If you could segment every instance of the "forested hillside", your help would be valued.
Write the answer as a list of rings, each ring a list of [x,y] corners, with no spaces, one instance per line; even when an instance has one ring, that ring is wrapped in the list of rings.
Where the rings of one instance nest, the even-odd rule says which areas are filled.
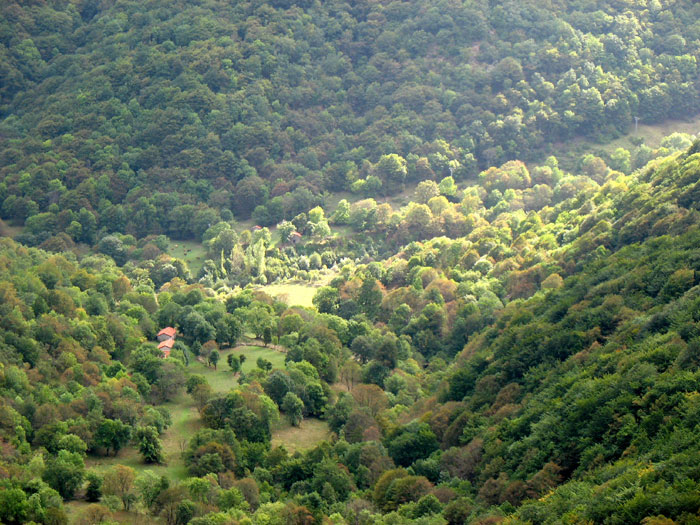
[[[1,216],[21,222],[38,212],[64,212],[51,226],[80,242],[94,243],[94,227],[138,236],[164,233],[178,239],[201,235],[203,224],[248,216],[263,204],[255,220],[270,226],[322,203],[322,192],[348,189],[358,181],[368,180],[374,196],[395,193],[404,182],[453,176],[458,182],[508,160],[541,158],[575,136],[603,137],[630,130],[637,116],[643,124],[692,115],[700,109],[697,67],[700,7],[693,1],[584,1],[328,2],[119,1],[73,0],[2,4],[0,38],[0,134]],[[41,236],[23,240],[40,244]]]
[[[583,150],[645,125],[700,112],[700,8],[695,2],[656,0],[287,2],[49,0],[0,4],[0,523],[163,523],[169,525],[419,525],[593,523],[700,524],[700,140],[679,132],[650,145],[637,135],[624,139],[629,146]],[[167,326],[176,337],[161,348],[158,337]]]
[[[658,162],[630,177],[612,171],[603,187],[591,181],[561,203],[526,214],[516,205],[508,209],[485,208],[467,195],[459,206],[471,204],[485,224],[470,237],[412,242],[388,261],[345,265],[337,278],[315,295],[315,309],[288,306],[259,292],[215,290],[176,278],[160,289],[133,263],[120,269],[106,256],[52,255],[5,239],[2,250],[2,364],[3,522],[65,523],[67,515],[61,500],[101,501],[79,511],[80,523],[95,523],[118,510],[127,521],[136,511],[159,516],[167,523],[314,523],[328,517],[337,523],[560,523],[563,519],[607,523],[697,523],[698,510],[697,376],[698,162],[695,145],[687,152]],[[283,368],[263,358],[243,373],[238,356],[226,360],[231,370],[227,390],[217,390],[192,366],[223,366],[218,356],[245,333],[286,348]],[[187,477],[154,474],[147,466],[166,462],[163,446],[173,421],[163,402],[181,402],[184,388],[198,409],[201,429],[184,438],[181,455]],[[295,427],[308,418],[323,417],[336,437],[299,454],[269,444],[280,413]],[[169,358],[163,360],[152,342],[157,326],[176,326],[180,336]],[[134,448],[146,468],[118,465],[120,451]],[[114,455],[118,463],[108,468],[98,466]]]

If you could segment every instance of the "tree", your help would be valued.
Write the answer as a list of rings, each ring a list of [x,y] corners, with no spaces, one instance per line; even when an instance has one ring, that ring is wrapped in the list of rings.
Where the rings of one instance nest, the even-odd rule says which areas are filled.
[[[218,362],[220,359],[220,355],[218,351],[216,350],[212,350],[208,358],[209,363],[212,364],[216,371]]]
[[[272,363],[268,360],[262,357],[258,357],[258,358],[256,362],[257,367],[264,371],[268,371],[272,369]]]
[[[79,437],[73,434],[67,434],[59,439],[58,446],[60,449],[78,453],[84,457],[87,449],[87,446],[83,440]]]
[[[109,456],[110,449],[115,457],[119,450],[129,443],[132,431],[132,427],[119,420],[104,419],[99,426],[94,436],[94,444],[105,449]]]
[[[234,194],[234,213],[243,218],[248,218],[256,206],[263,204],[267,200],[268,194],[268,189],[263,180],[257,176],[252,176],[240,180],[236,186]]]
[[[156,387],[157,385],[157,397],[163,401],[168,401],[174,398],[181,390],[185,384],[185,378],[184,367],[181,362],[174,360],[166,360],[158,372]]]
[[[363,312],[367,314],[369,318],[374,318],[378,312],[382,298],[382,291],[378,284],[377,280],[370,276],[366,276],[363,281],[357,298],[357,302]]]
[[[184,336],[191,341],[197,341],[202,344],[215,338],[217,334],[216,329],[204,317],[201,313],[193,310],[185,316],[181,324],[181,328]]]
[[[246,309],[246,322],[251,331],[255,334],[256,338],[260,339],[262,338],[266,327],[271,327],[274,319],[269,306],[261,303],[257,303],[253,307]]]
[[[136,475],[134,470],[130,467],[122,465],[116,465],[106,472],[104,476],[103,487],[103,493],[109,495],[117,496],[121,500],[125,511],[129,511],[132,505],[136,500],[136,495],[133,491],[133,485]]]
[[[194,375],[189,376],[185,384],[186,390],[188,394],[192,395],[196,389],[199,385],[208,383],[205,377],[201,375],[197,374],[192,374]]]
[[[8,488],[0,491],[0,522],[10,525],[26,523],[29,507],[25,492],[18,488]]]
[[[325,313],[336,314],[337,312],[340,300],[340,296],[338,290],[332,287],[326,286],[327,287],[322,287],[317,291],[312,300],[313,305],[315,306],[320,313]]]
[[[238,355],[234,354],[235,353],[230,353],[227,357],[227,362],[229,366],[235,375],[241,371],[241,361]]]
[[[287,392],[282,401],[281,409],[284,411],[290,422],[294,426],[299,426],[303,418],[304,403],[297,395],[292,392]]]
[[[102,495],[102,486],[103,480],[101,476],[95,472],[90,472],[86,475],[86,479],[88,483],[85,496],[88,502],[95,502],[99,501]]]
[[[134,482],[134,486],[138,495],[145,506],[153,512],[157,512],[159,505],[159,498],[163,491],[169,487],[170,483],[166,476],[159,476],[151,470],[146,470],[139,474]]]
[[[91,504],[79,515],[79,519],[76,521],[77,525],[94,525],[105,522],[111,521],[112,514],[106,506],[98,504]]]
[[[320,416],[324,412],[328,399],[328,398],[321,384],[317,382],[310,382],[306,387],[303,395],[306,409],[308,414],[314,416]]]
[[[336,210],[330,218],[330,223],[337,225],[343,225],[348,223],[350,216],[350,206],[349,202],[345,199],[341,199],[338,203]]]
[[[175,498],[172,498],[172,505],[175,505],[175,520],[174,525],[180,525],[189,523],[194,516],[197,510],[197,507],[195,503],[189,500],[182,500],[180,501]],[[162,514],[167,519],[167,514],[165,514],[170,505],[166,505]],[[168,521],[168,525],[173,525],[172,523]]]
[[[237,342],[241,335],[243,330],[240,322],[233,314],[226,313],[222,317],[215,325],[216,335],[216,342],[220,345],[226,344],[232,347]]]
[[[191,394],[194,401],[200,413],[204,407],[213,395],[213,391],[211,387],[208,383],[204,383],[196,386]]]
[[[340,372],[340,376],[341,380],[345,383],[347,389],[350,390],[354,387],[356,383],[360,381],[361,377],[361,367],[354,359],[350,359],[341,367]]]
[[[145,463],[163,463],[164,460],[163,455],[162,444],[156,427],[152,426],[147,426],[143,427],[139,427],[136,431],[135,436],[136,443]]]
[[[282,370],[275,370],[268,376],[263,385],[266,394],[281,407],[284,398],[287,393],[293,390],[294,386],[294,383],[287,372]]]
[[[391,457],[398,465],[406,467],[410,466],[415,460],[426,458],[433,452],[438,449],[438,443],[435,435],[432,431],[427,423],[412,423],[406,426],[398,428],[391,434],[387,437],[387,446],[388,452]]]
[[[423,204],[427,204],[430,199],[437,196],[441,193],[437,183],[431,180],[426,180],[419,183],[415,191],[415,202]]]
[[[390,154],[388,155],[382,155],[373,169],[373,173],[381,179],[388,191],[396,191],[402,187],[407,174],[407,167],[406,160],[402,157],[396,154]]]
[[[341,430],[346,423],[353,409],[354,403],[353,399],[348,393],[341,392],[335,404],[326,408],[325,417],[331,430],[339,434]]]
[[[277,225],[277,230],[279,234],[281,243],[285,243],[288,242],[292,233],[296,231],[296,228],[294,224],[290,222],[285,220]]]
[[[453,176],[447,176],[441,180],[438,187],[439,187],[440,194],[446,197],[455,197],[457,193],[457,187],[454,180]]]
[[[263,335],[262,337],[265,348],[269,345],[272,340],[272,330],[270,326],[268,324],[263,330]]]
[[[48,461],[43,475],[43,479],[66,500],[71,499],[77,490],[82,484],[85,470],[84,462],[82,456],[78,453],[61,450],[57,456]]]
[[[355,387],[352,392],[352,396],[360,406],[368,407],[371,416],[377,416],[377,414],[388,407],[388,401],[386,393],[378,386],[374,384],[362,384]]]

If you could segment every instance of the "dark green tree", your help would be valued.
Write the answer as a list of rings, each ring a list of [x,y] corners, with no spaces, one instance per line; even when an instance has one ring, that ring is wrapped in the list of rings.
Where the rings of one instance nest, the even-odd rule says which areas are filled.
[[[136,429],[134,438],[137,444],[140,453],[145,463],[163,463],[164,459],[162,443],[157,430],[155,426],[144,426]]]
[[[230,368],[235,375],[241,371],[241,361],[238,355],[234,354],[235,353],[230,353],[227,357],[227,362]]]
[[[132,432],[132,427],[119,420],[104,419],[100,424],[97,429],[93,438],[94,445],[105,449],[108,455],[110,452],[116,456],[119,450],[128,444],[131,438]]]
[[[217,365],[220,359],[220,353],[216,350],[212,350],[212,351],[209,355],[208,360],[211,365],[215,368],[215,371],[217,369]]]
[[[43,479],[66,500],[72,499],[76,492],[82,484],[85,472],[85,467],[83,459],[80,454],[66,451],[59,451],[58,455],[48,460],[43,475]]]
[[[304,403],[297,395],[292,392],[286,392],[282,401],[281,408],[293,426],[299,426],[303,418]]]

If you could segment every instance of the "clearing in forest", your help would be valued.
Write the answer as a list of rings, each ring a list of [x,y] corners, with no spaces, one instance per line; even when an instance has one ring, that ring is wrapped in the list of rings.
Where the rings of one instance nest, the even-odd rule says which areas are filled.
[[[289,453],[292,454],[297,451],[304,451],[312,448],[322,441],[329,439],[331,434],[328,426],[326,422],[315,418],[305,418],[301,423],[299,427],[295,427],[290,424],[284,416],[281,416],[280,421],[274,430],[271,443],[272,447],[284,446]]]
[[[115,465],[125,465],[133,468],[138,472],[151,470],[158,475],[165,475],[171,479],[185,479],[189,475],[181,457],[182,452],[186,447],[188,441],[201,426],[200,417],[194,402],[188,394],[181,392],[176,398],[162,406],[169,410],[172,420],[172,424],[161,437],[165,459],[164,465],[152,465],[144,464],[140,455],[133,446],[125,447],[115,456],[101,457],[87,456],[86,467],[102,472]],[[215,393],[226,393],[239,383],[227,363],[227,357],[230,353],[245,354],[246,358],[242,368],[244,372],[249,372],[255,368],[257,359],[261,356],[271,362],[274,368],[284,368],[284,354],[276,349],[253,346],[239,346],[220,350],[221,357],[216,369],[194,359],[187,368],[190,374],[199,374],[205,377]]]

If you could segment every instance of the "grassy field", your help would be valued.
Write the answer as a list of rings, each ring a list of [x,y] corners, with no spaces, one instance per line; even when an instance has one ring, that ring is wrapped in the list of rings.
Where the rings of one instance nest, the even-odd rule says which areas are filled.
[[[186,261],[193,276],[196,276],[200,270],[206,258],[206,252],[203,245],[201,243],[193,241],[172,241],[170,246],[169,255],[176,258]]]
[[[11,225],[4,221],[0,220],[0,236],[9,237],[13,238],[23,232],[24,226],[19,226]]]
[[[578,138],[557,146],[557,151],[555,155],[560,161],[560,165],[566,169],[573,169],[581,156],[590,153],[599,156],[605,157],[620,147],[633,151],[635,147],[632,141],[637,137],[641,138],[647,146],[654,148],[658,147],[664,138],[676,132],[695,135],[700,133],[700,115],[688,120],[670,120],[660,124],[649,125],[640,123],[636,135],[633,126],[630,133],[605,142],[597,142],[582,138]],[[535,165],[540,163],[535,161]]]
[[[651,125],[639,124],[639,130],[638,135],[644,139],[646,144],[651,147],[658,147],[662,139],[676,132],[697,135],[700,131],[700,114],[692,119],[680,121],[676,120],[668,121],[661,124]],[[629,143],[629,137],[634,137],[634,132],[626,137],[619,139]]]
[[[258,288],[267,294],[280,300],[291,306],[298,306],[313,307],[312,300],[319,288],[327,285],[336,274],[328,270],[320,279],[312,283],[300,282],[291,282],[277,283]]]
[[[301,422],[300,427],[294,427],[290,425],[286,418],[282,416],[276,428],[273,429],[272,446],[284,446],[290,454],[299,451],[307,450],[312,448],[320,442],[328,439],[331,433],[326,422],[318,419],[312,418],[305,419]]]
[[[162,436],[163,448],[166,461],[164,465],[147,465],[143,463],[139,454],[134,447],[123,448],[116,457],[87,457],[86,466],[99,472],[104,471],[115,465],[125,465],[133,468],[138,472],[150,470],[159,475],[165,475],[171,479],[183,479],[187,477],[187,470],[181,458],[181,453],[190,437],[201,427],[200,417],[192,398],[182,391],[173,401],[162,405],[170,411],[172,424]],[[216,393],[228,392],[239,383],[227,364],[226,359],[230,353],[245,354],[247,358],[243,365],[243,371],[248,372],[256,368],[257,357],[263,357],[273,363],[273,368],[284,368],[284,353],[274,349],[252,346],[240,346],[233,349],[229,348],[221,350],[221,357],[216,370],[198,361],[191,362],[188,368],[190,373],[203,375]]]
[[[242,366],[242,370],[244,373],[248,373],[257,367],[256,363],[257,359],[261,357],[268,360],[272,363],[273,369],[285,367],[285,354],[277,350],[258,346],[238,346],[232,350],[232,352],[239,355],[243,354],[247,357]]]
[[[318,289],[321,285],[315,286],[307,284],[297,283],[283,283],[265,286],[261,289],[271,296],[275,297],[291,306],[303,306],[312,307],[312,300]]]
[[[147,514],[141,514],[137,512],[125,512],[121,511],[111,512],[110,523],[117,523],[129,525],[143,525],[157,523],[162,523],[161,519]],[[92,504],[84,501],[71,501],[64,504],[71,523],[79,523],[81,516],[88,508]]]

